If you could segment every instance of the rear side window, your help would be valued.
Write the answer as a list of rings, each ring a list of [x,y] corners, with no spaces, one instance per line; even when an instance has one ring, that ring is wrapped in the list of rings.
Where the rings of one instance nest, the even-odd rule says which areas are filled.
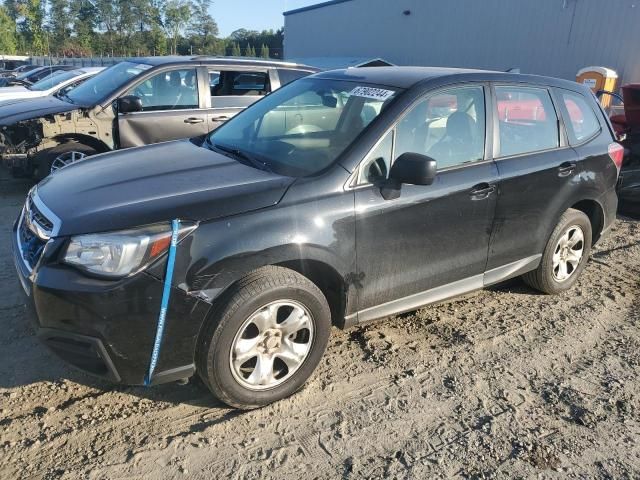
[[[545,89],[539,88],[512,86],[500,86],[495,88],[497,100],[497,114],[499,121],[500,157],[516,155],[556,148],[559,146],[559,134],[557,116],[549,92]]]
[[[298,70],[278,69],[278,74],[280,81],[281,86],[283,86],[305,76],[309,75],[311,73],[307,72]]]
[[[586,99],[581,95],[577,93],[566,91],[561,91],[560,95],[568,120],[565,122],[570,143],[573,145],[581,143],[589,139],[599,132],[601,127],[594,111],[588,104]]]
[[[271,88],[268,73],[263,71],[243,71],[209,70],[209,82],[211,98],[211,104],[213,108],[246,108],[261,97],[270,92]]]

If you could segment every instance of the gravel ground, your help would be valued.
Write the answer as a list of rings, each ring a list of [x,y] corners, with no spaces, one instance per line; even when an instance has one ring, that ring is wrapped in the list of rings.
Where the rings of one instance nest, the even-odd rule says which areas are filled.
[[[334,330],[324,361],[305,389],[291,398],[252,412],[236,412],[217,402],[196,379],[184,386],[172,384],[149,389],[113,386],[93,379],[66,366],[37,342],[26,321],[23,300],[15,275],[9,244],[10,227],[23,201],[28,186],[8,179],[3,171],[0,182],[0,478],[74,478],[107,479],[132,478],[274,478],[283,479],[316,478],[640,478],[640,229],[640,222],[620,218],[612,234],[596,248],[582,278],[573,290],[559,297],[541,296],[516,280],[462,299],[389,319],[382,323],[346,331]]]

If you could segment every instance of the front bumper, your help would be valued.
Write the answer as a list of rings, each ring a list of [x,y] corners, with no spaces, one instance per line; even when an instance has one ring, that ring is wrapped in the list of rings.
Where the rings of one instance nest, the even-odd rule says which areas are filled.
[[[4,153],[0,155],[1,164],[12,172],[14,173],[27,174],[30,172],[31,168],[29,158],[27,154],[17,153]]]
[[[162,280],[145,273],[120,281],[108,281],[90,278],[72,268],[59,264],[56,260],[65,243],[64,239],[52,239],[46,245],[39,261],[32,269],[22,258],[16,234],[17,222],[12,237],[14,260],[19,279],[24,291],[31,319],[39,338],[55,353],[69,363],[93,375],[118,383],[130,385],[141,385],[148,370],[160,307],[163,285]],[[160,356],[152,384],[162,383],[189,377],[195,373],[194,358],[197,335],[210,307],[207,303],[192,296],[177,287],[173,287],[168,311]]]

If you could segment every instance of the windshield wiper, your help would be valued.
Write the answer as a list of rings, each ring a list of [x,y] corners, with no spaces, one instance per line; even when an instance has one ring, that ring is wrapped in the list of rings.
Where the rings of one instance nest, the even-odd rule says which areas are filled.
[[[230,154],[238,159],[244,160],[248,162],[255,167],[259,169],[269,171],[267,172],[273,173],[270,167],[266,163],[259,160],[245,152],[237,148],[216,144],[212,144],[207,137],[206,143],[212,148],[217,149]]]

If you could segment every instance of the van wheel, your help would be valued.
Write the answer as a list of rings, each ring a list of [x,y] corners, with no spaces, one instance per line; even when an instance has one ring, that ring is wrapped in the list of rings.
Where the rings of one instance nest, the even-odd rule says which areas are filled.
[[[270,266],[261,268],[236,283],[224,297],[211,316],[200,335],[196,357],[198,374],[216,397],[228,405],[242,409],[250,409],[260,407],[292,395],[301,388],[316,368],[326,348],[331,328],[331,316],[329,306],[326,299],[318,287],[305,277],[289,269]]]
[[[35,159],[34,177],[38,182],[50,174],[66,166],[84,159],[89,156],[98,153],[94,148],[78,143],[71,142],[59,145],[53,148],[44,150],[38,153]]]
[[[575,283],[585,267],[590,253],[592,240],[592,230],[590,220],[583,212],[573,209],[569,209],[561,217],[556,227],[550,237],[544,250],[541,262],[537,269],[523,275],[523,279],[529,286],[548,294],[558,294],[571,288]]]

